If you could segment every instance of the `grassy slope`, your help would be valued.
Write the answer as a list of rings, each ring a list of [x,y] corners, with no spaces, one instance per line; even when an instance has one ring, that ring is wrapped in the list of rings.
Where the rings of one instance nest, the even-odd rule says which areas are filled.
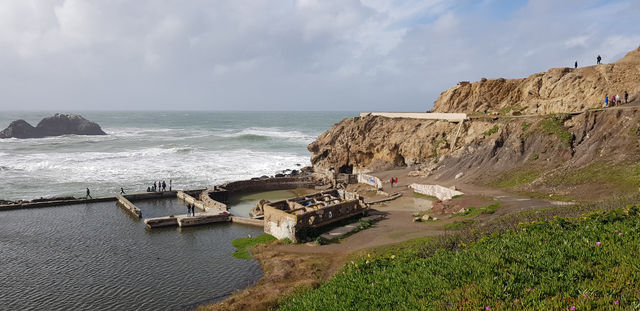
[[[399,248],[389,248],[371,257],[365,257],[348,265],[330,281],[315,290],[290,298],[282,310],[443,310],[452,309],[481,310],[488,306],[492,309],[567,310],[574,305],[579,310],[633,309],[640,306],[640,218],[636,207],[591,214],[581,218],[565,218],[522,224],[519,229],[484,237],[468,246],[459,240],[456,246],[442,247],[426,252],[431,239],[421,239],[402,244]]]
[[[247,259],[251,259],[251,254],[249,253],[249,249],[254,246],[260,244],[271,242],[276,240],[276,238],[268,234],[263,234],[254,238],[239,238],[232,241],[232,246],[236,247],[236,251],[232,254],[234,258]]]

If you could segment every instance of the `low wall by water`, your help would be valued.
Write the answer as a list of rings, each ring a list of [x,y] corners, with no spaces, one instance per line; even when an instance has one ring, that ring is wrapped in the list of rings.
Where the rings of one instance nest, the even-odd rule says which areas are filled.
[[[260,219],[244,218],[246,217],[231,216],[231,219],[232,223],[236,223],[250,225],[254,226],[263,227],[264,225],[264,221]]]
[[[120,206],[129,212],[134,216],[140,218],[142,217],[142,214],[139,208],[137,207],[122,195],[118,195],[120,196],[117,196],[118,204]]]

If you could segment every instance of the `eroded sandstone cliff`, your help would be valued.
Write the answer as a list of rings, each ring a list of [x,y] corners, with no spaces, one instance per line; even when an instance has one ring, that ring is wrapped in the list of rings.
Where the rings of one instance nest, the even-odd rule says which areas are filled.
[[[434,112],[450,112],[481,113],[486,109],[489,114],[544,114],[581,111],[588,108],[602,107],[606,95],[618,95],[622,96],[626,90],[629,94],[632,101],[640,96],[640,48],[630,52],[623,58],[613,63],[577,68],[553,68],[543,73],[538,73],[522,79],[483,79],[475,83],[461,82],[442,93],[434,103]]]
[[[582,187],[585,196],[596,195],[609,186],[619,186],[633,191],[640,181],[640,164],[636,164],[640,157],[640,108],[635,103],[601,111],[584,110],[589,107],[600,107],[603,94],[623,93],[626,88],[630,91],[630,101],[634,101],[640,88],[640,48],[616,63],[577,69],[552,69],[546,73],[516,80],[495,80],[459,85],[443,93],[436,103],[436,110],[440,112],[472,112],[487,106],[492,111],[503,111],[499,116],[478,116],[461,123],[411,119],[398,119],[370,116],[345,119],[318,137],[308,148],[313,153],[311,162],[318,171],[333,169],[341,171],[373,171],[402,166],[408,166],[439,179],[452,179],[461,175],[461,181],[476,183],[499,183],[503,186],[557,194]],[[526,111],[530,116],[513,117],[506,111]],[[615,171],[617,176],[601,177]],[[549,113],[559,111],[573,113]]]

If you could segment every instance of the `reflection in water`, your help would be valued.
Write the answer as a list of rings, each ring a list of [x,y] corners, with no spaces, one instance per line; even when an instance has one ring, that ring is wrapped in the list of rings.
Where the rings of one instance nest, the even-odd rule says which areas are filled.
[[[261,234],[261,228],[227,224],[216,224],[179,230],[174,228],[146,230],[142,221],[134,221],[112,202],[94,204],[0,212],[0,305],[8,310],[55,310],[102,309],[175,310],[222,299],[237,289],[250,285],[262,275],[258,262],[236,259],[231,256],[234,249],[230,242],[235,238]],[[136,201],[145,218],[186,213],[186,209],[178,200]]]
[[[277,201],[290,198],[317,192],[317,190],[300,188],[301,189],[281,190],[271,191],[252,193],[248,194],[234,195],[229,198],[229,210],[233,216],[249,217],[249,212],[251,208],[255,207],[258,202],[262,199],[273,201]]]

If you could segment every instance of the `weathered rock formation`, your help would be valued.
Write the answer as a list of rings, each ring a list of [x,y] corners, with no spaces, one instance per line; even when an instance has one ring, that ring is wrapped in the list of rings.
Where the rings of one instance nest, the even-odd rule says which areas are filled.
[[[482,112],[486,109],[489,114],[544,114],[581,111],[590,108],[602,107],[606,95],[612,96],[617,94],[623,97],[625,90],[629,93],[631,101],[640,97],[640,47],[616,62],[612,63],[578,68],[553,68],[543,73],[538,73],[522,79],[483,79],[475,83],[461,82],[442,93],[434,105],[433,112],[463,112],[467,113]]]
[[[81,135],[106,135],[99,125],[86,119],[79,115],[55,114],[54,116],[48,117],[40,121],[36,127],[34,127],[24,120],[13,121],[7,128],[0,133],[0,138],[39,138],[51,136],[57,136],[70,134]]]
[[[441,112],[469,112],[487,107],[491,110],[520,110],[534,115],[526,117],[489,117],[473,118],[462,123],[411,119],[397,119],[369,116],[346,119],[336,124],[307,147],[312,153],[311,162],[318,172],[329,170],[367,172],[402,166],[413,166],[418,174],[430,175],[438,179],[477,183],[491,183],[514,171],[531,171],[524,184],[516,177],[511,183],[537,187],[541,192],[561,193],[560,186],[570,184],[564,176],[580,170],[587,172],[578,179],[573,175],[571,183],[585,184],[593,170],[620,165],[633,169],[640,158],[640,107],[633,105],[600,111],[584,111],[588,107],[600,107],[605,92],[624,94],[625,89],[629,89],[630,101],[635,99],[640,88],[640,48],[614,64],[590,67],[577,70],[553,69],[539,77],[515,80],[496,80],[459,85],[445,92],[436,103],[435,110]],[[597,188],[584,190],[586,196],[607,190],[601,183]],[[620,184],[624,183],[627,188],[634,183],[631,177],[620,176]],[[578,113],[543,114],[553,111],[552,106],[568,112],[583,111]],[[530,92],[534,80],[540,87]]]

